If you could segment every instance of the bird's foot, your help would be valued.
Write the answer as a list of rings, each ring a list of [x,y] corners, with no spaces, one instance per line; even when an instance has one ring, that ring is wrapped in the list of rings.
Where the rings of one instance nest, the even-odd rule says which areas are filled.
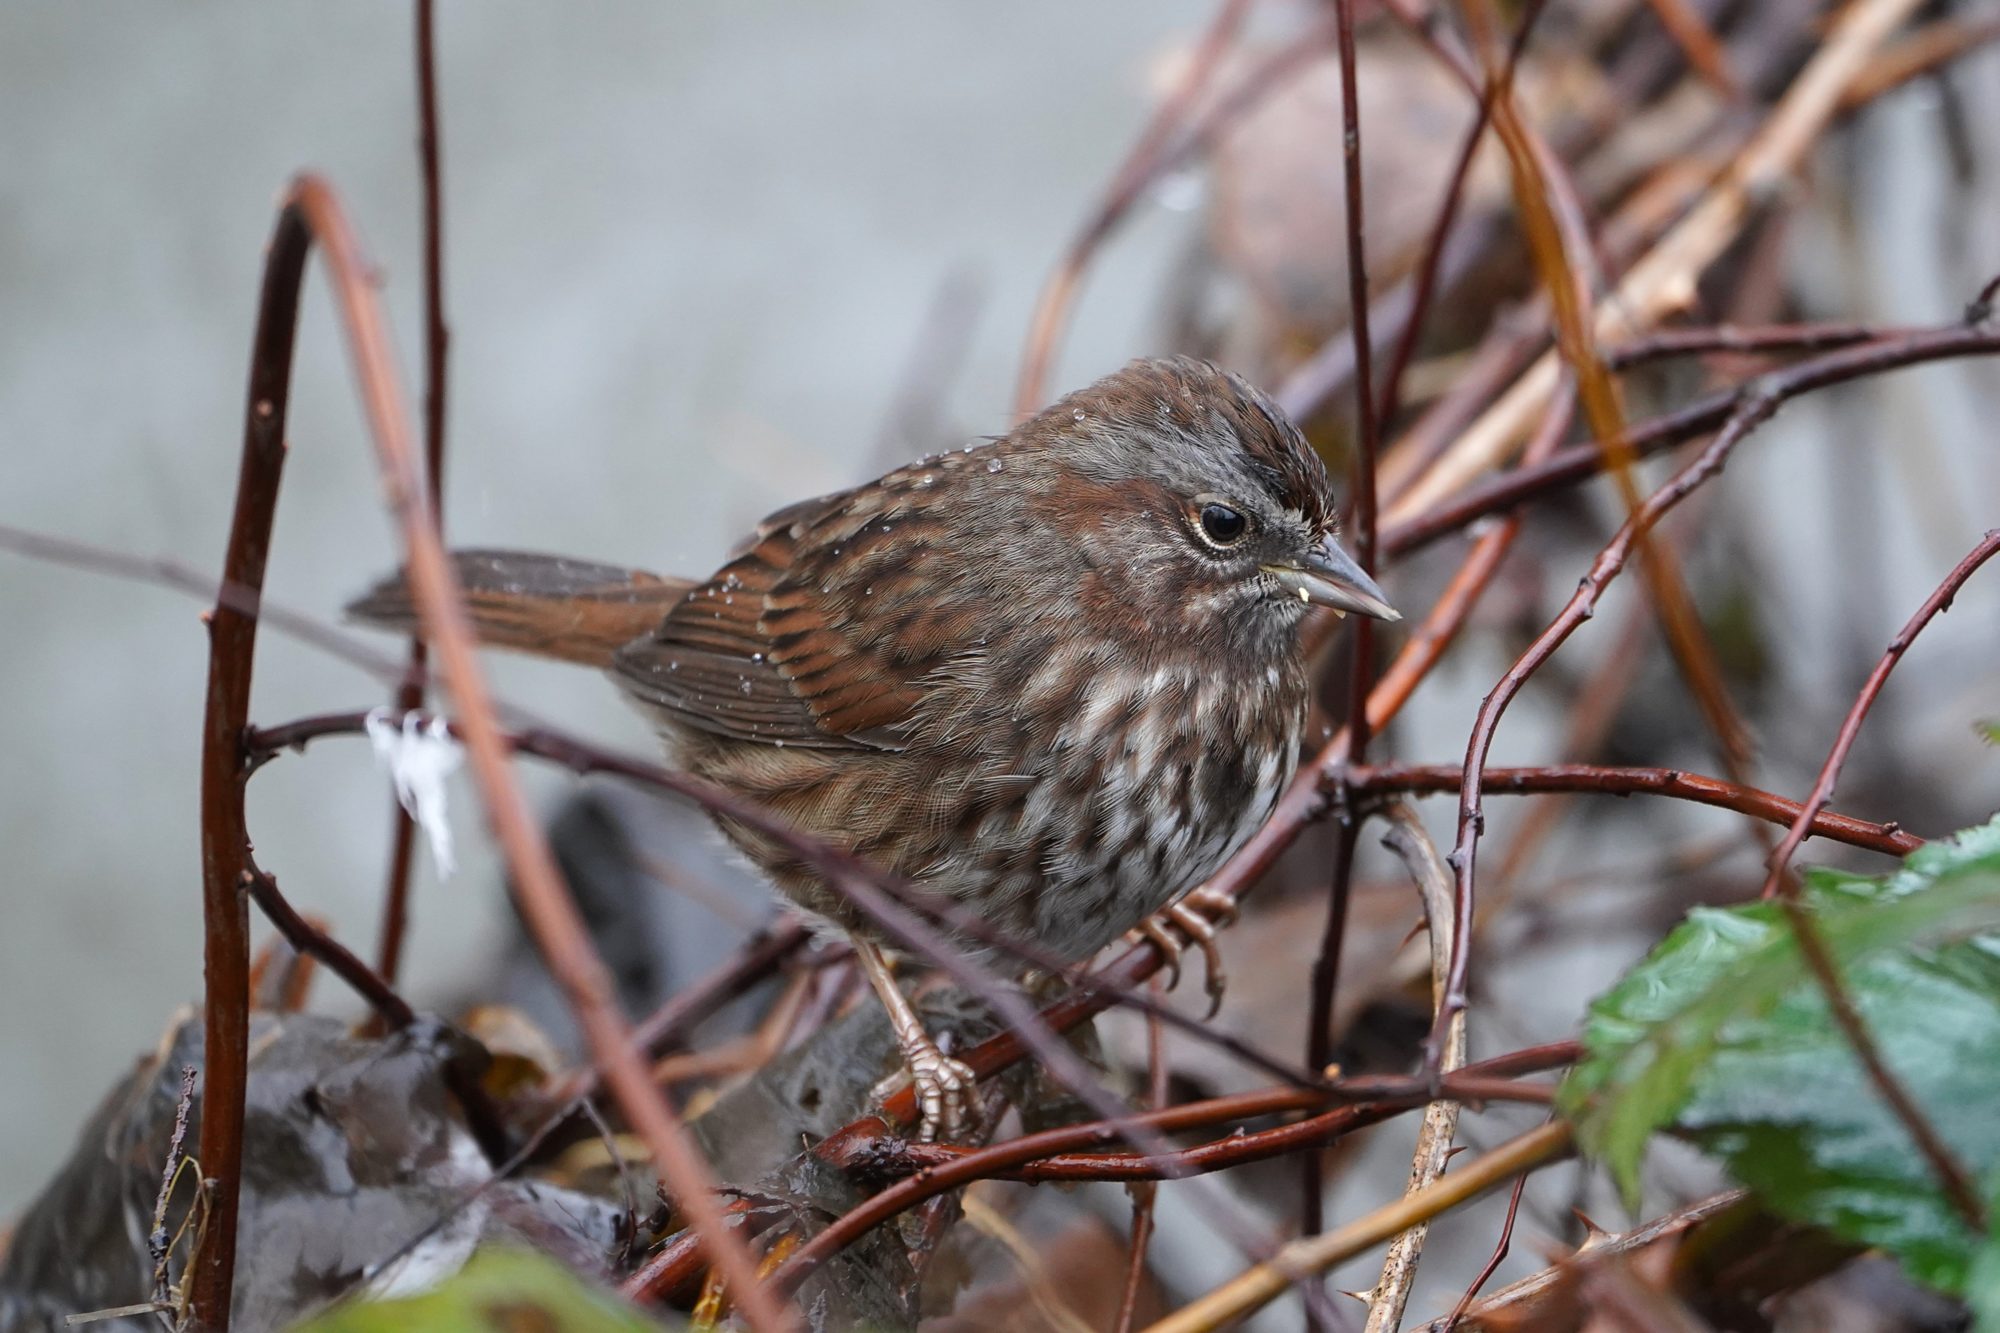
[[[941,1138],[949,1142],[976,1130],[980,1117],[975,1073],[969,1065],[944,1054],[935,1044],[927,1043],[925,1050],[910,1053],[908,1057],[920,1114],[918,1138],[920,1142],[931,1142]]]
[[[980,1119],[976,1075],[969,1065],[947,1056],[930,1036],[914,1008],[898,986],[889,965],[878,946],[859,938],[853,940],[857,958],[884,1007],[907,1068],[878,1084],[872,1094],[877,1102],[885,1101],[908,1080],[913,1087],[919,1115],[918,1137],[921,1142],[958,1138],[978,1128]]]
[[[1177,986],[1181,976],[1180,961],[1185,949],[1181,936],[1201,951],[1205,964],[1205,988],[1210,1004],[1207,1016],[1212,1017],[1219,1009],[1226,990],[1226,977],[1216,939],[1217,929],[1236,919],[1237,906],[1225,893],[1202,886],[1143,922],[1132,934],[1153,943],[1162,953],[1169,972],[1168,988]]]
[[[875,1087],[871,1095],[876,1102],[883,1102],[907,1085],[913,1085],[919,1115],[918,1142],[952,1141],[965,1137],[978,1128],[980,1117],[976,1075],[970,1066],[945,1054],[927,1035],[920,1044],[908,1041],[904,1045],[905,1068],[887,1077]]]

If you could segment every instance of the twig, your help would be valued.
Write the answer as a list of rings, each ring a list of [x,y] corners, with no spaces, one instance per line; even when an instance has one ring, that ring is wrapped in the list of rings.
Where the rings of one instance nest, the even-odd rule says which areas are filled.
[[[892,1140],[862,1120],[821,1142],[815,1155],[845,1169],[867,1174],[915,1173],[874,1195],[815,1235],[775,1277],[785,1291],[792,1289],[805,1272],[883,1222],[936,1195],[977,1180],[995,1177],[1034,1181],[1179,1179],[1313,1148],[1434,1098],[1440,1086],[1423,1079],[1399,1078],[1374,1081],[1377,1089],[1361,1094],[1370,1081],[1354,1080],[1341,1089],[1358,1100],[1301,1121],[1253,1133],[1237,1133],[1188,1149],[1132,1154],[1078,1154],[1076,1148],[1215,1122],[1307,1106],[1312,1093],[1286,1088],[1037,1133],[978,1149]],[[1444,1078],[1441,1086],[1458,1100],[1473,1102],[1501,1099],[1545,1103],[1551,1089],[1486,1072],[1574,1055],[1566,1046],[1521,1053],[1535,1058],[1485,1062]]]
[[[442,191],[440,155],[440,117],[435,46],[434,0],[416,0],[416,61],[420,123],[419,152],[421,165],[423,208],[425,354],[425,471],[434,524],[442,526],[442,494],[447,398],[449,332],[444,306]]]
[[[179,1093],[160,1184],[147,1241],[153,1276],[152,1302],[159,1307],[171,1307],[173,1303],[169,1280],[170,1247],[166,1221],[175,1184],[184,1160],[183,1152],[197,1077],[197,1068],[190,1064],[182,1067]],[[195,1209],[200,1206],[201,1190],[197,1187]]]
[[[1791,927],[1802,957],[1827,1000],[1830,1011],[1879,1096],[1913,1140],[1948,1201],[1974,1235],[1983,1235],[1987,1229],[1985,1206],[1978,1188],[1920,1105],[1888,1065],[1841,978],[1837,964],[1806,907],[1795,896],[1786,895],[1777,900]]]
[[[1470,172],[1491,118],[1491,103],[1496,83],[1490,79],[1476,94],[1476,115],[1460,146],[1439,211],[1427,237],[1424,253],[1415,272],[1409,312],[1403,323],[1383,377],[1383,386],[1377,413],[1379,421],[1393,421],[1401,408],[1401,385],[1422,334],[1424,320],[1437,289],[1446,242],[1457,218]],[[1544,0],[1530,0],[1524,6],[1503,65],[1502,76],[1510,80],[1545,5]],[[1387,6],[1393,15],[1407,27],[1422,34],[1428,29],[1423,16],[1418,14],[1408,0],[1395,0]]]
[[[817,1150],[860,1175],[922,1181],[922,1185],[886,1201],[869,1200],[871,1224],[879,1223],[892,1203],[897,1212],[939,1192],[976,1179],[1001,1179],[1024,1183],[1134,1182],[1181,1179],[1326,1147],[1346,1135],[1432,1101],[1442,1085],[1455,1100],[1546,1106],[1552,1101],[1555,1085],[1473,1075],[1438,1082],[1402,1079],[1393,1091],[1267,1130],[1237,1132],[1190,1147],[1166,1152],[1056,1152],[1049,1144],[1024,1138],[980,1150],[948,1144],[914,1143],[867,1129],[865,1121],[844,1129]],[[1274,1093],[1259,1095],[1259,1102],[1281,1110],[1296,1104]],[[1094,1122],[1084,1132],[1097,1140],[1123,1127]],[[857,1222],[846,1243],[867,1229]],[[949,1169],[949,1178],[931,1174]]]
[[[363,276],[369,272],[334,196],[322,182],[308,175],[295,184],[285,215],[311,227],[333,272],[375,442],[387,505],[403,536],[411,586],[425,638],[437,654],[490,825],[506,856],[519,907],[619,1107],[652,1154],[654,1163],[733,1288],[747,1321],[758,1330],[793,1327],[791,1316],[756,1287],[754,1259],[728,1225],[715,1198],[713,1177],[633,1047],[625,1023],[616,1010],[612,983],[510,768],[455,573],[422,503],[421,481],[408,442],[408,421],[378,306]]]
[[[1250,0],[1222,0],[1175,88],[1161,101],[1117,171],[1098,206],[1070,244],[1037,299],[1014,405],[1017,418],[1026,418],[1043,405],[1044,389],[1059,336],[1090,258],[1167,162],[1175,130],[1185,121],[1217,71],[1250,6]]]
[[[1956,565],[1895,636],[1849,710],[1808,799],[1773,855],[1761,896],[1780,900],[1804,959],[1828,1001],[1830,1011],[1883,1101],[1907,1131],[1938,1181],[1948,1201],[1976,1234],[1986,1231],[1984,1202],[1970,1177],[1923,1110],[1888,1065],[1839,975],[1839,968],[1798,895],[1798,885],[1789,872],[1791,857],[1831,798],[1841,770],[1868,713],[1900,659],[1931,620],[1948,608],[1961,587],[1981,565],[2000,551],[2000,527],[1986,532],[1980,542]]]
[[[1034,1155],[1118,1140],[1129,1122],[1097,1122],[1047,1133],[1032,1143],[1014,1140],[993,1149],[975,1150],[934,1144],[915,1145],[890,1135],[886,1121],[867,1117],[829,1135],[815,1151],[835,1164],[855,1168],[869,1165],[893,1172],[900,1158],[925,1167],[948,1164],[975,1151],[1010,1150],[991,1174],[1007,1174],[1007,1161],[1035,1160]],[[1169,1108],[1140,1118],[1164,1132],[1312,1107],[1335,1095],[1333,1088],[1314,1092],[1284,1087]],[[624,1289],[637,1300],[683,1290],[700,1275],[698,1249],[685,1239],[670,1242],[632,1277]],[[1573,1062],[1582,1052],[1577,1042],[1557,1042],[1477,1063],[1464,1074],[1506,1078]],[[1340,1094],[1403,1106],[1420,1104],[1434,1091],[1426,1081],[1403,1079],[1344,1080]],[[1279,1156],[1372,1121],[1343,1122],[1336,1130],[1326,1122],[1303,1122],[1261,1134],[1265,1156]],[[1095,1156],[1084,1159],[1085,1179],[1158,1179],[1168,1174],[1151,1158]],[[1004,1034],[974,1048],[966,1057],[976,1070],[1019,1057]],[[1192,1157],[1210,1150],[1234,1163],[1244,1150],[1245,1136],[1181,1153],[1180,1173],[1198,1168]],[[956,1187],[957,1181],[926,1176],[932,1188],[913,1201]],[[1043,1017],[1060,1030],[1066,1021],[1061,1005],[1053,1007]],[[1052,1170],[1064,1165],[1058,1156],[1040,1159]],[[863,1206],[881,1208],[880,1197]],[[855,1224],[849,1239],[866,1229]]]
[[[1394,802],[1385,813],[1391,826],[1383,841],[1401,858],[1418,888],[1427,921],[1434,1005],[1442,1006],[1450,954],[1451,906],[1451,875],[1419,818],[1406,802]],[[1428,1230],[1427,1221],[1406,1229],[1391,1243],[1373,1289],[1364,1333],[1395,1333],[1400,1327]],[[1455,1101],[1440,1099],[1426,1105],[1413,1158],[1407,1195],[1429,1187],[1443,1173],[1458,1122],[1459,1108]],[[1464,1064],[1466,1039],[1464,1013],[1455,1018],[1439,1068],[1449,1074]]]
[[[415,1020],[415,1012],[391,985],[355,954],[295,910],[279,889],[275,878],[258,868],[251,859],[245,873],[244,888],[277,930],[298,954],[318,960],[356,992],[391,1029],[403,1029]]]
[[[1452,1333],[1470,1304],[1508,1255],[1515,1226],[1527,1181],[1527,1172],[1516,1177],[1509,1199],[1500,1234],[1488,1259],[1462,1294],[1444,1321],[1442,1333]]]
[[[37,561],[163,588],[255,616],[261,624],[386,680],[395,678],[402,669],[393,659],[372,650],[360,640],[306,614],[287,609],[265,598],[260,590],[246,588],[191,565],[168,558],[137,556],[95,544],[0,523],[0,549]]]
[[[1820,769],[1807,801],[1799,808],[1783,840],[1773,853],[1761,897],[1794,896],[1797,884],[1789,879],[1791,858],[1808,835],[1821,831],[1816,827],[1833,795],[1841,772],[1869,712],[1901,658],[1932,619],[1949,608],[1960,588],[1981,565],[2000,551],[2000,527],[1987,532],[1972,550],[1956,565],[1892,639],[1844,717],[1834,743]]]
[[[432,525],[442,534],[443,510],[442,491],[446,412],[448,330],[443,305],[442,189],[433,0],[415,0],[415,37],[420,163],[423,203],[424,312],[426,333],[425,470]],[[408,898],[416,832],[415,821],[398,801],[392,801],[392,843],[378,944],[378,971],[390,985],[398,976],[408,917]],[[420,635],[411,634],[408,671],[396,694],[396,710],[406,714],[424,706],[428,651]]]
[[[1695,1228],[1745,1205],[1750,1197],[1746,1191],[1733,1190],[1704,1199],[1618,1235],[1599,1238],[1592,1246],[1591,1253],[1608,1258],[1632,1255],[1655,1245],[1677,1240]],[[1470,1313],[1481,1329],[1537,1327],[1533,1320],[1549,1315],[1539,1302],[1560,1291],[1571,1270],[1567,1260],[1524,1278],[1484,1301]],[[1424,1326],[1420,1333],[1452,1333],[1454,1323],[1466,1313],[1456,1309],[1451,1315]]]
[[[1800,363],[1704,397],[1687,406],[1632,428],[1626,438],[1636,457],[1644,458],[1722,426],[1746,404],[1776,382],[1789,397],[1858,378],[1931,361],[1993,353],[2000,344],[1981,320],[1862,345]],[[1594,442],[1557,451],[1541,464],[1525,464],[1466,491],[1451,502],[1405,520],[1389,519],[1381,536],[1385,552],[1392,557],[1402,557],[1487,515],[1509,510],[1532,498],[1598,474],[1604,467],[1604,445]]]
[[[1364,572],[1372,574],[1377,566],[1377,501],[1375,467],[1380,442],[1373,376],[1369,286],[1366,261],[1361,132],[1354,27],[1354,0],[1334,0],[1337,56],[1341,80],[1342,161],[1344,184],[1343,214],[1349,305],[1349,330],[1354,354],[1356,431],[1350,499],[1355,560]],[[1343,807],[1320,947],[1311,971],[1306,1063],[1309,1069],[1320,1070],[1330,1061],[1330,1019],[1344,937],[1361,813]],[[1349,642],[1349,697],[1347,715],[1350,754],[1362,756],[1371,737],[1366,705],[1375,674],[1374,622],[1356,617]],[[1323,1174],[1318,1154],[1307,1154],[1301,1161],[1301,1232],[1316,1235],[1322,1227]],[[1308,1324],[1319,1333],[1324,1322],[1309,1299]]]
[[[244,442],[221,584],[248,599],[219,597],[208,617],[210,652],[201,767],[201,826],[204,938],[204,1110],[198,1149],[208,1194],[208,1219],[190,1263],[190,1315],[197,1325],[222,1333],[229,1329],[238,1219],[247,1074],[249,937],[244,889],[249,871],[241,741],[247,723],[258,614],[285,451],[284,432],[302,277],[310,239],[287,207],[267,253],[250,366]]]
[[[1592,287],[1585,266],[1592,252],[1575,187],[1555,155],[1521,116],[1503,66],[1491,55],[1484,33],[1494,25],[1490,0],[1465,0],[1465,10],[1488,68],[1494,128],[1509,157],[1518,212],[1555,319],[1558,351],[1574,377],[1585,420],[1606,449],[1606,464],[1628,516],[1641,504],[1631,451],[1625,443],[1626,417],[1618,386],[1599,351],[1601,336],[1591,306]],[[1706,632],[1671,549],[1641,535],[1637,549],[1642,575],[1676,664],[1720,748],[1725,771],[1733,781],[1745,781],[1752,757],[1748,730],[1730,701],[1715,648]]]
[[[1399,1201],[1376,1210],[1325,1235],[1287,1244],[1274,1260],[1256,1266],[1153,1325],[1146,1333],[1209,1333],[1253,1312],[1284,1292],[1300,1275],[1323,1271],[1411,1227],[1489,1191],[1519,1173],[1554,1160],[1570,1151],[1571,1137],[1567,1123],[1558,1121],[1523,1134]]]
[[[1129,1253],[1126,1277],[1113,1327],[1114,1333],[1130,1333],[1146,1269],[1149,1245],[1154,1228],[1157,1188],[1153,1182],[1135,1182],[1127,1186],[1132,1198],[1132,1220],[1129,1235]],[[1169,1071],[1165,1055],[1163,1026],[1156,1015],[1149,1015],[1147,1022],[1148,1086],[1147,1109],[1157,1112],[1167,1105],[1169,1094]],[[1162,990],[1161,978],[1155,977],[1152,984],[1157,999]]]
[[[1379,447],[1379,425],[1375,403],[1362,177],[1362,142],[1354,29],[1354,0],[1334,0],[1337,51],[1341,78],[1342,159],[1345,185],[1343,214],[1351,332],[1355,366],[1357,432],[1351,502],[1354,521],[1351,536],[1356,561],[1365,573],[1374,573],[1377,557],[1377,507],[1375,468]],[[1364,755],[1370,735],[1366,714],[1366,701],[1373,674],[1373,620],[1362,616],[1353,627],[1352,695],[1349,716],[1351,753],[1358,759]]]
[[[1940,18],[1886,49],[1865,67],[1850,86],[1841,104],[1845,110],[1868,103],[1894,88],[1937,69],[1988,43],[2000,40],[2000,11],[1974,14],[1959,14]]]
[[[1501,716],[1532,675],[1593,612],[1598,598],[1622,569],[1639,539],[1700,485],[1721,471],[1735,445],[1768,419],[1806,383],[1838,368],[1850,377],[1869,373],[1883,364],[1885,348],[1868,345],[1835,353],[1756,381],[1720,431],[1701,453],[1637,509],[1598,555],[1572,598],[1483,700],[1468,745],[1461,786],[1457,844],[1452,857],[1457,877],[1456,930],[1446,1015],[1464,1006],[1470,930],[1474,912],[1476,852],[1483,823],[1481,778]],[[2000,350],[2000,332],[1989,328],[1992,312],[1982,299],[1971,308],[1966,327],[1910,339],[1900,346],[1927,345],[1939,338],[1969,339],[1984,351]],[[1442,1047],[1443,1019],[1433,1030],[1429,1048],[1433,1058]]]
[[[667,999],[656,1012],[634,1028],[633,1040],[649,1059],[657,1059],[682,1045],[693,1027],[770,976],[783,962],[812,939],[810,928],[799,918],[787,916],[747,939],[730,960]],[[571,1074],[543,1097],[550,1102],[563,1103],[596,1093],[602,1078],[593,1066]]]
[[[1700,14],[1685,0],[1647,0],[1664,28],[1686,56],[1690,66],[1723,97],[1733,100],[1743,97],[1744,90],[1729,68],[1727,54]]]
[[[1734,811],[1777,825],[1794,821],[1803,807],[1777,794],[1678,769],[1565,764],[1536,767],[1486,768],[1481,775],[1481,789],[1488,794],[1579,792],[1623,797],[1638,794],[1661,795]],[[1460,765],[1377,765],[1351,769],[1346,780],[1354,790],[1371,793],[1405,792],[1432,794],[1459,790],[1464,773]],[[1925,842],[1894,824],[1879,824],[1821,810],[1814,815],[1808,833],[1888,855],[1904,856]]]
[[[1855,323],[1816,323],[1750,327],[1720,326],[1659,330],[1631,339],[1605,351],[1604,360],[1611,369],[1624,370],[1657,360],[1715,353],[1752,354],[1829,351],[1858,344],[1904,338],[1919,330]]]
[[[1916,6],[1918,0],[1859,0],[1842,12],[1831,31],[1752,140],[1699,204],[1626,273],[1613,296],[1600,306],[1597,332],[1606,342],[1649,324],[1690,296],[1694,279],[1725,251],[1753,207],[1792,172],[1836,110],[1841,95],[1871,55]],[[1552,352],[1545,355],[1389,508],[1388,521],[1399,522],[1434,506],[1501,460],[1556,388],[1558,357]]]

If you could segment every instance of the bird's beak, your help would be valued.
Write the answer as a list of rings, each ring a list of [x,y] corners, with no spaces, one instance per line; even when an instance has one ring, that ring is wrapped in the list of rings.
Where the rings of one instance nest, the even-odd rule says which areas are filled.
[[[1350,611],[1388,622],[1400,621],[1402,617],[1387,601],[1381,589],[1331,538],[1326,538],[1297,565],[1272,565],[1264,567],[1288,593],[1309,604],[1326,607],[1342,613]]]

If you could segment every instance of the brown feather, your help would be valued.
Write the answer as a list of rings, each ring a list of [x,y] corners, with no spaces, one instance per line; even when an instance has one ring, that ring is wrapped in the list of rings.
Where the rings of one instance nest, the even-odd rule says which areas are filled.
[[[857,635],[848,581],[826,566],[879,516],[876,486],[790,506],[767,519],[746,549],[677,605],[650,635],[619,650],[611,670],[621,686],[685,726],[735,740],[826,749],[896,749],[894,730],[923,699],[914,671],[895,669]]]
[[[523,552],[466,549],[452,555],[477,635],[483,644],[598,667],[609,667],[617,649],[652,630],[670,608],[688,594],[691,583],[615,566]],[[413,631],[418,620],[404,574],[398,571],[345,608],[349,617],[386,628]]]

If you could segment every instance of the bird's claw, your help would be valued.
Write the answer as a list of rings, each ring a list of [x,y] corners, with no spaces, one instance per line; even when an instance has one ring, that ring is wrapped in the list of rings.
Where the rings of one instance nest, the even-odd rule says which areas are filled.
[[[1167,973],[1166,985],[1168,990],[1176,989],[1181,979],[1181,959],[1183,947],[1178,937],[1167,928],[1168,914],[1164,911],[1143,921],[1132,933],[1154,944],[1160,953]]]
[[[935,1044],[906,1052],[905,1065],[882,1080],[870,1091],[873,1101],[883,1104],[906,1086],[913,1087],[918,1113],[917,1137],[919,1142],[952,1141],[967,1136],[978,1128],[982,1117],[977,1096],[977,1077],[969,1065],[944,1054]]]
[[[1238,910],[1232,899],[1216,890],[1202,886],[1143,922],[1133,933],[1157,946],[1168,970],[1168,989],[1177,987],[1181,978],[1182,935],[1202,952],[1205,964],[1205,990],[1210,1002],[1208,1018],[1219,1010],[1226,988],[1226,977],[1216,939],[1216,929],[1235,919]]]
[[[934,1046],[927,1051],[914,1054],[909,1064],[919,1112],[918,1141],[928,1143],[942,1138],[948,1141],[957,1139],[976,1128],[979,1116],[976,1095],[976,1075],[968,1064],[950,1057]]]

